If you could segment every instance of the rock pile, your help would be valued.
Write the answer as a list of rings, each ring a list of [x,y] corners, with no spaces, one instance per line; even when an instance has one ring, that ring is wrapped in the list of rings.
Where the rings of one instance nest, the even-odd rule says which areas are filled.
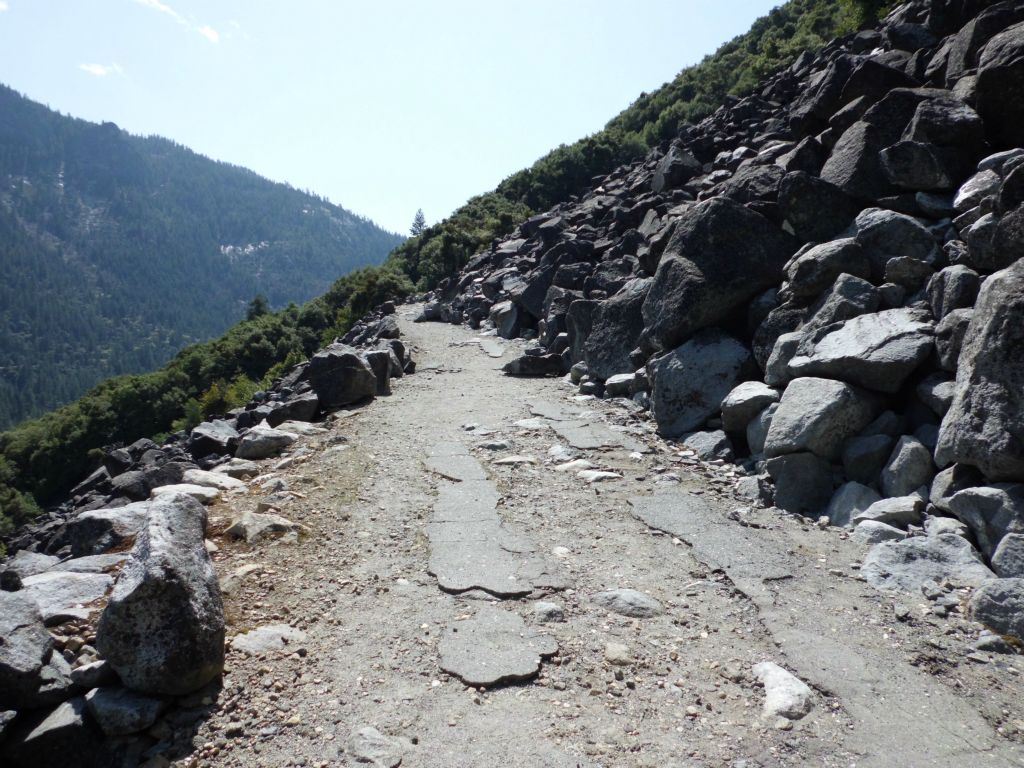
[[[134,765],[167,749],[166,735],[153,724],[170,720],[184,728],[202,716],[201,702],[219,685],[225,655],[225,623],[220,589],[206,545],[207,505],[248,487],[242,479],[260,472],[254,461],[277,456],[303,435],[325,431],[306,423],[329,411],[390,393],[390,379],[416,370],[410,354],[400,340],[393,306],[385,305],[382,313],[364,319],[344,339],[327,346],[242,408],[172,436],[162,447],[148,439],[108,450],[100,467],[74,489],[69,500],[6,542],[13,555],[0,569],[0,765]],[[270,530],[298,531],[303,528],[274,514],[245,513],[232,530],[249,540]]]
[[[1019,612],[1024,521],[1024,153],[1017,128],[1024,89],[1024,3],[977,0],[914,0],[898,7],[879,27],[834,41],[816,56],[806,54],[747,98],[731,100],[699,125],[685,127],[674,141],[597,181],[589,192],[526,221],[441,287],[420,318],[490,327],[505,338],[522,337],[536,342],[504,369],[511,375],[568,375],[582,393],[629,398],[653,418],[662,436],[739,459],[749,476],[738,485],[782,509],[854,528],[858,538],[876,545],[864,573],[880,588],[915,589],[935,578],[974,586],[994,576],[1004,579],[974,602],[976,615],[995,629],[1020,626],[1020,620],[993,620],[993,606]]]

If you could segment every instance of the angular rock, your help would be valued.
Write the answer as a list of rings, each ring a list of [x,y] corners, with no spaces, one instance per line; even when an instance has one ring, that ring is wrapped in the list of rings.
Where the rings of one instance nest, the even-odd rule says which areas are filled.
[[[368,764],[378,768],[397,768],[402,762],[405,749],[401,741],[386,736],[372,726],[364,726],[354,731],[349,740],[347,750],[357,764]]]
[[[1024,484],[999,484],[991,486],[982,486],[964,489],[957,492],[947,501],[948,510],[970,528],[981,550],[986,556],[991,557],[1004,536],[1010,533],[1024,533]]]
[[[686,436],[683,440],[683,445],[696,453],[698,458],[704,461],[722,460],[731,462],[734,457],[733,446],[725,432],[721,430],[713,430],[709,431],[696,432]]]
[[[770,405],[780,400],[780,393],[775,389],[761,382],[753,381],[741,383],[722,400],[721,407],[723,428],[728,432],[744,432],[751,421],[754,418]]]
[[[652,190],[656,193],[679,187],[703,171],[703,167],[699,160],[689,151],[677,144],[673,144],[669,151],[659,161],[652,179]]]
[[[97,628],[97,647],[129,688],[142,693],[173,695],[182,695],[200,688],[222,673],[224,658],[224,615],[218,583],[204,543],[206,516],[204,507],[190,497],[178,495],[159,499],[152,503],[147,527],[139,534],[129,560],[118,580]]]
[[[860,570],[869,584],[877,589],[900,591],[919,594],[923,584],[930,581],[942,582],[947,579],[955,583],[971,586],[979,585],[994,576],[982,561],[980,556],[967,540],[952,534],[942,534],[934,536],[914,537],[900,541],[881,543],[871,548]]]
[[[840,274],[831,287],[811,308],[809,318],[800,329],[801,339],[812,334],[822,328],[863,315],[876,312],[882,303],[882,292],[866,280],[847,274]]]
[[[941,467],[957,462],[976,466],[992,481],[1024,481],[1024,389],[1020,386],[1024,378],[1024,259],[1007,269],[990,276],[984,283],[964,340],[957,370],[956,395],[942,423],[935,462]]]
[[[700,426],[717,411],[722,400],[736,386],[742,371],[750,362],[750,352],[735,339],[717,330],[708,330],[697,334],[694,338],[671,352],[647,362],[647,373],[652,385],[651,408],[660,434],[666,437],[678,437]]]
[[[291,532],[304,533],[309,531],[307,527],[275,514],[244,511],[241,516],[235,519],[225,531],[226,535],[244,539],[248,543],[252,543],[272,533],[286,533]]]
[[[1016,533],[1009,533],[1003,537],[991,558],[992,569],[1000,578],[1024,578],[1024,534]]]
[[[596,605],[609,611],[633,618],[651,618],[663,613],[664,609],[661,603],[645,594],[631,589],[614,589],[594,594],[591,599]]]
[[[778,203],[785,223],[801,242],[826,242],[845,230],[855,218],[863,206],[837,187],[808,173],[797,171],[787,174],[780,185]]]
[[[771,405],[749,422],[746,433],[748,447],[753,455],[762,454],[764,450],[764,446],[773,417],[778,408],[778,403]]]
[[[853,517],[866,510],[876,502],[881,500],[881,496],[872,488],[857,482],[847,482],[838,489],[833,496],[824,514],[828,516],[830,523],[835,526],[845,527],[851,525]]]
[[[387,396],[392,394],[391,380],[391,371],[400,366],[393,351],[389,350],[370,350],[365,353],[365,357],[376,379],[375,395],[380,396]]]
[[[777,284],[784,266],[797,247],[795,241],[765,218],[728,199],[716,198],[692,206],[681,216],[662,257],[642,309],[647,342],[655,349],[672,349],[698,331],[728,319],[733,312],[762,291]]]
[[[329,409],[348,405],[374,396],[377,390],[376,378],[367,360],[353,348],[336,342],[318,352],[311,358],[303,376],[307,379],[318,397],[322,408]],[[240,454],[243,459],[248,457]]]
[[[764,684],[765,700],[762,713],[767,717],[783,717],[793,720],[801,719],[809,713],[813,706],[813,695],[811,689],[798,678],[773,662],[761,662],[753,667],[753,674]]]
[[[889,497],[896,497],[908,495],[922,486],[930,486],[935,471],[930,450],[915,437],[904,436],[899,439],[881,475],[881,487],[884,494]]]
[[[204,504],[211,504],[218,500],[221,495],[221,491],[214,487],[202,485],[188,484],[183,483],[158,487],[153,489],[150,496],[155,499],[165,496],[182,495],[187,495]]]
[[[794,379],[786,389],[771,424],[764,446],[765,456],[771,457],[808,451],[826,459],[834,460],[839,459],[845,439],[857,434],[870,423],[877,413],[877,405],[872,397],[843,382],[826,379],[809,377]]]
[[[636,367],[630,360],[630,352],[636,348],[644,325],[642,307],[652,283],[652,278],[632,280],[613,296],[605,301],[598,302],[593,314],[591,331],[584,345],[584,358],[591,376],[603,381],[614,375],[632,372]]]
[[[894,442],[893,438],[887,435],[881,434],[854,437],[847,441],[844,447],[842,458],[845,474],[851,480],[867,485],[874,485],[878,480],[883,467],[890,456]]]
[[[923,512],[926,506],[925,499],[917,495],[910,495],[901,497],[881,499],[869,506],[866,510],[854,514],[851,521],[855,526],[865,521],[870,520],[883,523],[904,529],[910,525],[920,525],[923,520]]]
[[[183,478],[184,484],[198,485],[213,488],[222,491],[243,491],[247,488],[247,484],[227,474],[197,469],[190,469],[185,472]]]
[[[240,435],[230,422],[219,420],[207,422],[203,422],[193,428],[189,438],[188,447],[193,456],[204,457],[211,454],[224,455],[231,455],[237,446]]]
[[[237,458],[256,460],[278,455],[297,439],[297,435],[270,427],[268,423],[264,422],[249,429],[241,439],[236,452]]]
[[[46,629],[38,606],[33,599],[20,593],[0,591],[0,711],[18,709],[34,705],[42,682],[41,673],[53,650],[53,639]]]
[[[50,625],[59,617],[76,615],[74,611],[91,605],[104,597],[114,581],[110,575],[99,573],[77,573],[58,571],[50,571],[23,579],[22,594],[36,601],[42,614],[44,622]]]
[[[976,99],[978,111],[984,119],[990,137],[994,146],[998,148],[1016,147],[1020,142],[1019,128],[1024,121],[1024,23],[1018,23],[997,34],[986,44],[979,57]]]
[[[96,688],[88,692],[85,697],[87,709],[104,733],[110,736],[122,736],[146,730],[154,724],[167,705],[164,701],[140,695],[123,688]]]
[[[565,371],[565,364],[560,354],[546,354],[544,355],[525,355],[515,359],[506,364],[502,369],[506,375],[528,377],[561,376]]]
[[[934,275],[929,282],[928,287],[929,302],[933,315],[937,320],[941,320],[954,310],[974,307],[980,288],[980,278],[977,272],[963,265],[953,265],[942,270]]]
[[[983,583],[973,594],[968,604],[968,614],[971,619],[984,625],[999,635],[1013,637],[1024,641],[1024,578],[999,578]]]
[[[949,372],[955,372],[962,349],[963,342],[973,316],[973,309],[958,309],[950,312],[939,322],[935,329],[935,342],[938,359],[942,369]]]
[[[5,744],[0,752],[5,768],[40,768],[44,766],[74,766],[78,768],[107,768],[111,765],[110,756],[103,748],[101,734],[89,718],[84,697],[76,697],[61,704],[35,724],[28,733],[17,735]]]
[[[867,279],[871,274],[871,265],[859,243],[853,238],[846,238],[825,243],[802,250],[786,265],[785,276],[789,283],[789,289],[796,297],[815,297],[831,286],[839,275],[844,273]]]
[[[774,504],[778,507],[787,511],[815,516],[827,507],[833,492],[833,478],[831,464],[812,453],[793,453],[772,458],[767,461],[767,470],[775,485]]]
[[[897,393],[905,380],[927,357],[933,348],[932,327],[922,312],[906,309],[894,309],[854,318],[839,325],[823,328],[802,342],[797,354],[789,363],[790,372],[798,376],[818,376],[833,377],[877,391],[887,393]]]

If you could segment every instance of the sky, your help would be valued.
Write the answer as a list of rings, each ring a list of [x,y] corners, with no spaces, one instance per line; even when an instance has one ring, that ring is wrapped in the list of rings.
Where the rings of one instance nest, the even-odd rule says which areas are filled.
[[[442,219],[470,197],[488,190],[555,147],[595,132],[643,92],[653,90],[739,33],[783,0],[368,0],[358,3],[347,0],[0,0],[0,81],[60,112],[94,121],[111,121],[133,134],[165,136],[210,157],[250,168],[263,176],[314,192],[393,231],[406,232],[419,207],[430,224]]]

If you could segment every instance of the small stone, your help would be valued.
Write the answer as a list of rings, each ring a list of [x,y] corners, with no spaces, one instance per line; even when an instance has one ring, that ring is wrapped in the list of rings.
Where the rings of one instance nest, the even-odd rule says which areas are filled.
[[[627,666],[631,664],[633,660],[632,652],[627,645],[616,642],[610,642],[605,645],[604,656],[605,660],[610,664],[618,666]]]
[[[763,710],[765,717],[783,717],[789,719],[800,719],[809,713],[813,705],[811,689],[794,675],[772,662],[761,662],[753,667],[753,672],[765,687],[765,700]]]
[[[615,589],[593,594],[592,599],[595,604],[607,610],[626,616],[634,618],[650,618],[662,614],[664,609],[660,602],[640,592],[630,589]]]

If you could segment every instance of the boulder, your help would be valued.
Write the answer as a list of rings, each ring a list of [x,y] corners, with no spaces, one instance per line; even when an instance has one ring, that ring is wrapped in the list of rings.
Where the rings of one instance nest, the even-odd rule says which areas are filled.
[[[557,354],[545,354],[543,355],[524,355],[508,362],[502,369],[505,375],[527,377],[562,376],[565,372],[565,365],[561,355]]]
[[[894,257],[907,257],[921,261],[931,262],[937,251],[937,243],[934,236],[921,221],[905,214],[879,208],[873,208],[862,211],[855,220],[856,240],[862,247],[872,266],[874,277],[883,277],[886,264]]]
[[[270,411],[265,418],[270,426],[275,427],[286,421],[299,421],[306,422],[313,421],[319,411],[320,405],[318,396],[312,391],[289,396],[286,400],[270,403]]]
[[[881,475],[881,487],[884,494],[888,497],[906,496],[923,486],[929,487],[934,476],[935,471],[930,450],[917,438],[903,435],[897,442]]]
[[[854,529],[852,538],[859,543],[870,546],[888,541],[898,541],[907,538],[906,532],[889,524],[873,520],[863,520]]]
[[[295,434],[272,428],[265,421],[248,430],[239,443],[236,453],[238,458],[256,460],[278,455],[298,438]],[[375,378],[373,384],[376,388]]]
[[[891,455],[894,442],[893,437],[883,434],[857,436],[847,441],[843,449],[842,460],[844,471],[848,479],[867,485],[874,485],[878,480],[883,467]]]
[[[215,420],[201,423],[194,427],[189,437],[188,448],[191,454],[199,458],[213,454],[220,455],[231,455],[237,446],[240,436],[230,421]]]
[[[53,570],[24,579],[20,593],[34,600],[39,606],[44,622],[48,625],[56,624],[66,617],[79,617],[82,609],[90,606],[104,597],[113,583],[113,577],[104,573],[78,573]]]
[[[963,213],[979,205],[983,198],[997,193],[1001,182],[1001,177],[994,170],[988,169],[976,173],[960,186],[955,194],[953,204],[955,211]]]
[[[46,628],[38,605],[32,598],[19,592],[0,591],[0,711],[19,709],[36,705],[38,691],[43,683],[42,672],[53,651],[53,640]]]
[[[788,454],[771,458],[767,462],[767,470],[775,486],[774,502],[776,506],[790,512],[816,516],[826,508],[832,496],[834,484],[831,465],[825,460],[809,452]]]
[[[813,694],[810,688],[801,680],[783,668],[771,662],[761,662],[753,667],[753,673],[763,684],[765,691],[765,701],[763,707],[763,716],[772,718],[782,717],[792,720],[800,719],[809,713],[813,706]]]
[[[217,579],[204,543],[206,516],[203,506],[187,495],[162,497],[152,503],[147,526],[138,536],[130,558],[117,581],[97,628],[97,648],[129,689],[153,695],[182,695],[195,691],[221,674],[224,661],[224,615]]]
[[[851,525],[853,517],[866,510],[874,503],[881,500],[881,496],[872,488],[857,482],[847,482],[838,489],[833,496],[824,514],[828,516],[831,525],[844,527]]]
[[[947,501],[949,511],[970,528],[982,552],[989,557],[993,555],[1003,537],[1010,533],[1024,533],[1024,484],[999,484],[992,486],[982,486],[963,489],[953,494]]]
[[[117,764],[102,743],[102,734],[88,716],[84,697],[76,697],[61,704],[52,711],[29,723],[27,732],[17,733],[0,748],[0,762],[7,768],[40,768],[44,766],[74,766],[78,768],[106,768]]]
[[[1024,389],[1020,386],[1024,378],[1024,260],[989,277],[984,283],[968,327],[959,359],[955,395],[951,406],[942,422],[935,462],[942,468],[956,462],[977,466],[990,481],[1024,481]]]
[[[698,458],[703,461],[723,460],[731,462],[735,458],[732,444],[725,432],[721,430],[711,430],[707,431],[695,432],[684,437],[682,443],[685,447],[695,452]]]
[[[750,364],[750,352],[735,339],[717,330],[710,329],[699,333],[691,340],[669,353],[653,359],[647,363],[647,373],[651,383],[651,408],[660,434],[666,437],[678,437],[699,427],[718,410],[722,400],[736,385],[744,368]]]
[[[934,335],[937,355],[940,366],[944,371],[955,372],[957,367],[964,340],[973,315],[973,309],[959,309],[950,312],[936,325]]]
[[[954,534],[940,534],[933,536],[920,536],[897,541],[884,542],[871,548],[862,565],[861,572],[869,584],[877,589],[897,591],[919,594],[923,584],[934,581],[941,582],[947,580],[967,586],[976,586],[995,576],[983,563],[980,556],[967,540]]]
[[[704,167],[690,151],[675,142],[667,153],[662,157],[656,166],[652,181],[652,191],[658,193],[681,186],[694,177],[702,173]]]
[[[370,350],[365,353],[365,357],[371,368],[376,380],[376,386],[375,395],[380,396],[387,396],[392,393],[391,382],[391,372],[394,368],[396,363],[394,352],[390,350]]]
[[[145,524],[148,517],[150,501],[143,501],[109,509],[89,510],[81,513],[68,522],[62,531],[56,536],[52,546],[57,547],[70,546],[73,557],[78,557],[103,553],[133,538]]]
[[[1009,533],[1002,538],[991,558],[992,568],[997,575],[1003,578],[1024,578],[1024,534],[1014,533]]]
[[[653,279],[633,279],[611,298],[598,302],[593,313],[591,331],[584,345],[584,358],[587,364],[589,374],[596,379],[603,381],[614,375],[633,372],[636,366],[630,361],[630,352],[636,348],[644,326],[642,308]]]
[[[672,349],[698,331],[728,319],[736,310],[759,293],[779,282],[783,267],[796,249],[796,242],[764,217],[731,200],[716,198],[692,206],[683,213],[665,250],[642,308],[647,343],[654,349]]]
[[[1020,142],[1020,126],[1024,121],[1024,23],[1018,23],[997,34],[987,43],[979,56],[976,101],[978,111],[984,119],[991,140],[994,146],[1001,149],[1018,146]]]
[[[354,349],[344,344],[334,343],[317,353],[311,359],[302,377],[308,381],[317,395],[321,406],[326,409],[335,408],[354,403],[374,396],[377,390],[376,378],[367,360]]]
[[[847,274],[840,274],[833,284],[810,309],[810,316],[800,329],[801,338],[827,326],[863,315],[873,313],[878,310],[882,300],[882,292],[866,280]]]
[[[774,415],[778,408],[778,404],[774,403],[766,408],[749,422],[746,431],[747,445],[752,455],[763,454],[765,441]]]
[[[489,318],[502,338],[510,339],[518,337],[520,328],[518,308],[510,301],[496,302],[489,310]]]
[[[221,491],[214,487],[203,485],[181,483],[183,484],[168,485],[153,489],[151,497],[155,499],[165,496],[182,494],[190,496],[203,504],[211,504],[218,500],[221,496]]]
[[[766,408],[781,399],[778,391],[761,382],[752,381],[739,384],[722,400],[721,407],[723,428],[728,432],[744,432],[751,421]]]
[[[872,521],[879,522],[903,529],[911,525],[920,525],[923,520],[923,514],[926,504],[925,499],[919,495],[910,495],[901,497],[881,499],[875,502],[866,509],[853,515],[851,521],[855,526],[865,521]]]
[[[985,582],[974,592],[968,604],[968,615],[971,619],[980,623],[999,635],[1012,637],[1024,641],[1024,578],[999,578]]]
[[[927,291],[933,317],[937,320],[941,320],[954,310],[974,307],[981,283],[978,273],[963,265],[953,265],[938,272],[929,280]]]
[[[223,472],[216,472],[197,469],[190,469],[185,472],[183,481],[187,484],[209,487],[222,491],[243,491],[248,487],[246,483]]]
[[[144,696],[122,688],[107,687],[93,689],[86,694],[85,699],[88,711],[104,733],[109,736],[122,736],[143,731],[151,727],[167,706],[162,700]]]
[[[831,286],[842,273],[864,278],[871,277],[871,266],[862,248],[854,238],[845,238],[802,249],[792,258],[785,268],[785,276],[789,283],[789,291],[796,297],[816,297]]]
[[[933,349],[932,326],[924,312],[909,309],[894,309],[857,317],[839,324],[822,328],[802,341],[796,355],[789,363],[789,371],[796,376],[819,376],[832,377],[884,393],[896,393],[914,370],[926,359]]]
[[[855,218],[863,206],[837,187],[806,172],[795,171],[786,175],[780,183],[778,203],[784,222],[784,228],[792,232],[802,242],[826,242],[845,230]]]
[[[839,459],[844,441],[860,432],[878,413],[874,398],[843,382],[827,379],[807,377],[793,380],[786,389],[771,424],[764,447],[765,455],[769,457],[809,451],[825,459],[834,460]]]

